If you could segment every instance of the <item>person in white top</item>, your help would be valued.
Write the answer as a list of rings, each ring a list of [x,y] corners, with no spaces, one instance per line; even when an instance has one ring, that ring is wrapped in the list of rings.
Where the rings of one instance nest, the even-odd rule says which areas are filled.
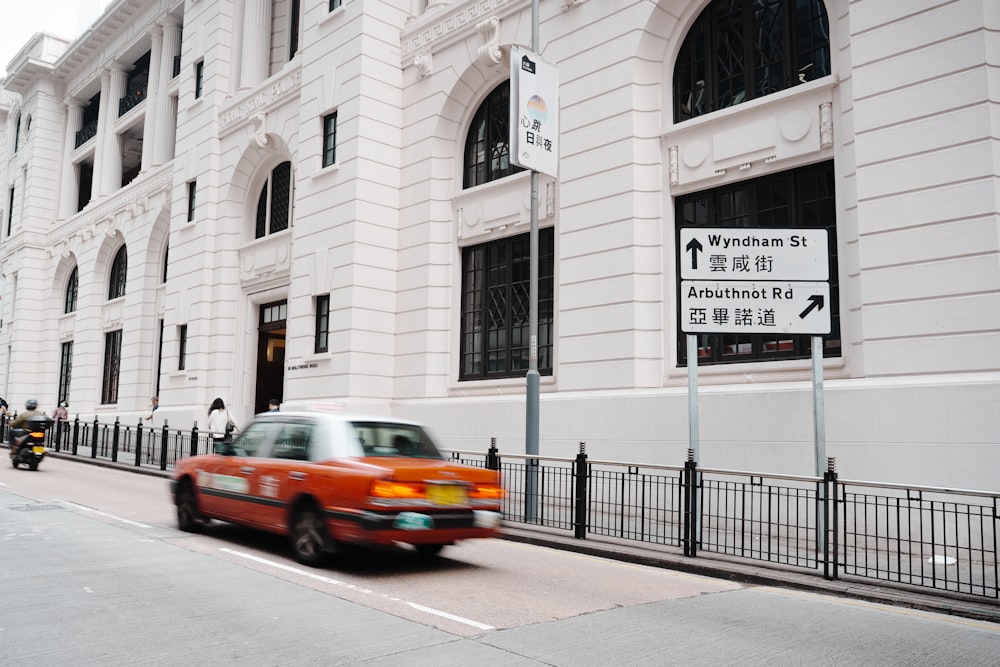
[[[238,430],[237,426],[232,418],[221,397],[217,397],[209,407],[207,427],[215,443],[219,443],[225,441],[227,433],[227,426],[231,424],[231,431],[234,435]]]

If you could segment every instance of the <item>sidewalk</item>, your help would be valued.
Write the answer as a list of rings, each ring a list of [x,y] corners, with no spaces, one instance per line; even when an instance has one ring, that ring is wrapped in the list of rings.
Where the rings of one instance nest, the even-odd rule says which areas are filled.
[[[581,540],[563,532],[544,527],[505,523],[501,537],[505,539],[604,558],[680,571],[752,585],[786,588],[840,596],[873,602],[1000,623],[1000,601],[982,599],[943,592],[930,592],[910,589],[902,585],[878,585],[868,580],[839,579],[835,581],[824,579],[821,571],[809,571],[773,564],[764,564],[707,553],[694,558],[686,557],[674,548],[594,536]],[[169,479],[171,472],[145,466],[139,467],[126,463],[50,452],[49,456],[130,472]]]

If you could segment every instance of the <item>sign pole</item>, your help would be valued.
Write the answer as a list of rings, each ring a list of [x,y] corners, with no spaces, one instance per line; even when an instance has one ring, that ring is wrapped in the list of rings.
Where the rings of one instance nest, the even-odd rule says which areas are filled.
[[[688,403],[689,421],[689,447],[695,462],[700,462],[699,445],[699,423],[697,378],[698,372],[698,336],[693,334],[687,334]]]
[[[813,379],[814,432],[816,476],[824,478],[826,465],[825,428],[825,413],[823,377],[823,340],[821,336],[811,336]],[[824,505],[820,505],[820,510],[817,515],[817,555],[825,553],[826,534]]]
[[[539,451],[539,406],[540,380],[537,355],[538,345],[538,269],[539,253],[538,230],[538,199],[539,175],[537,170],[532,169],[530,176],[531,201],[529,243],[529,366],[526,379],[526,431],[525,450],[527,455],[537,455]],[[537,459],[528,459],[526,474],[525,518],[529,522],[534,521],[537,516],[538,490],[538,472]],[[537,54],[539,43],[539,31],[538,0],[532,0],[531,15],[531,52]]]
[[[823,368],[823,340],[821,336],[811,336],[813,383],[814,431],[816,476],[822,477],[825,473],[826,466],[825,427],[824,385]]]

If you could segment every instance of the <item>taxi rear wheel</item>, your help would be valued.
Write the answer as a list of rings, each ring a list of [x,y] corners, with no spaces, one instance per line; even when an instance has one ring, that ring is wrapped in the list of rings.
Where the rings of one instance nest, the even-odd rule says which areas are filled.
[[[190,482],[183,482],[178,488],[176,494],[177,520],[179,529],[186,532],[197,532],[203,524],[198,509],[194,491]]]
[[[323,563],[326,559],[330,541],[325,524],[317,508],[313,504],[301,506],[295,513],[291,523],[291,537],[293,553],[297,561],[303,564],[311,566],[317,566]]]
[[[447,545],[443,544],[418,544],[413,546],[419,554],[424,557],[430,557],[437,556],[443,549]]]

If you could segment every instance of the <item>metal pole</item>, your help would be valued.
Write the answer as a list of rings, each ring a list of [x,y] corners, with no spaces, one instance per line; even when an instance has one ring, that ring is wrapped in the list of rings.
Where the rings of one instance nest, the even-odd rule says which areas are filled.
[[[698,391],[697,387],[698,375],[698,350],[697,335],[687,334],[687,341],[688,398],[689,410],[689,448],[693,454],[694,461],[700,462],[699,437]]]
[[[530,177],[531,199],[529,242],[529,368],[527,374],[526,401],[526,455],[535,455],[539,454],[539,389],[540,381],[537,356],[538,346],[538,260],[539,256],[538,237],[538,172],[532,169]],[[532,522],[537,516],[537,475],[538,469],[536,461],[527,460],[526,476],[525,519]],[[532,0],[531,15],[531,51],[537,53],[539,45],[539,35],[538,0]]]
[[[816,475],[821,478],[825,476],[827,469],[825,438],[825,412],[823,388],[823,344],[821,336],[811,336],[813,378],[814,438]],[[824,554],[826,547],[826,507],[821,505],[822,509],[817,516],[817,554]]]
[[[823,387],[823,371],[822,336],[811,336],[812,344],[813,390],[814,420],[815,464],[816,475],[822,477],[826,471],[825,422],[825,413]]]

